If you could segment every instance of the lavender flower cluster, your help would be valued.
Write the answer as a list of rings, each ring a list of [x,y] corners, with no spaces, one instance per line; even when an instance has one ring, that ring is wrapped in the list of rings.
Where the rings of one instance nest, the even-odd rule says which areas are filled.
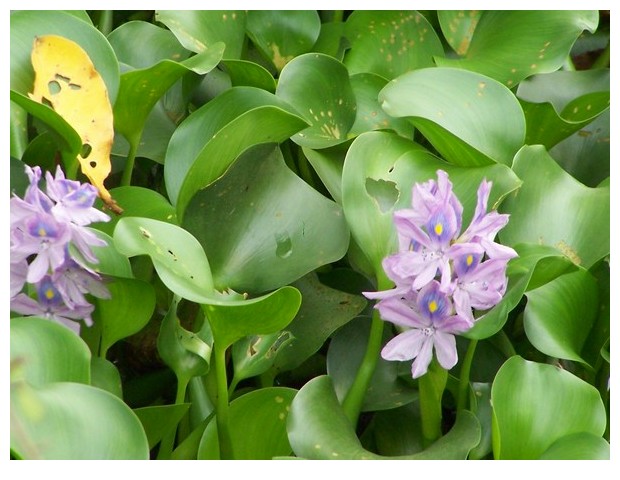
[[[488,310],[497,304],[505,293],[507,284],[506,267],[509,260],[517,255],[513,249],[494,242],[496,233],[508,223],[508,216],[494,211],[487,213],[487,204],[493,182],[482,180],[477,193],[477,204],[471,224],[461,233],[463,207],[452,191],[452,185],[445,170],[437,170],[437,179],[414,185],[412,193],[412,208],[399,210],[393,214],[399,241],[399,252],[384,258],[382,265],[388,278],[395,283],[395,288],[384,291],[363,293],[367,298],[379,300],[375,306],[383,319],[405,329],[385,345],[381,353],[383,359],[403,361],[415,359],[412,364],[412,377],[417,378],[425,374],[431,361],[434,349],[439,364],[446,369],[452,368],[458,361],[455,336],[469,330],[476,320],[472,310]]]
[[[92,185],[66,179],[59,166],[54,177],[47,171],[45,194],[38,186],[42,174],[39,167],[25,167],[30,182],[23,199],[13,195],[10,201],[10,250],[11,310],[19,314],[40,316],[54,320],[78,332],[80,327],[78,320],[83,320],[89,327],[92,323],[91,314],[94,308],[86,299],[85,294],[91,294],[100,298],[109,298],[109,292],[96,272],[87,266],[87,262],[94,263],[98,262],[90,246],[105,246],[106,242],[98,237],[85,226],[91,223],[110,220],[109,216],[93,207],[97,192]],[[36,293],[36,300],[22,291],[26,284],[32,284]]]

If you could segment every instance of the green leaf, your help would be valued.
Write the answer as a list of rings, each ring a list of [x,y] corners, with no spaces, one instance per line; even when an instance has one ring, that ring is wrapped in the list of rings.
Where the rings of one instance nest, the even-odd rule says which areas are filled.
[[[166,156],[164,173],[167,192],[172,203],[176,205],[179,218],[182,218],[188,203],[195,194],[223,175],[239,154],[252,145],[270,142],[281,142],[308,124],[285,102],[268,92],[252,87],[234,87],[224,92],[190,115],[175,132],[172,136]],[[256,128],[257,124],[261,124],[261,128]],[[230,141],[234,138],[240,141]]]
[[[487,383],[472,383],[470,393],[470,402],[473,412],[476,416],[481,426],[481,439],[479,444],[470,452],[469,459],[482,459],[492,452],[492,416],[491,393],[491,384]]]
[[[318,38],[321,27],[321,21],[317,11],[305,10],[279,10],[275,11],[263,10],[249,10],[247,14],[246,30],[249,37],[258,49],[276,68],[280,72],[287,63],[297,56],[310,51]]]
[[[241,380],[257,376],[265,372],[271,368],[279,352],[290,343],[293,339],[289,331],[283,331],[265,335],[256,335],[244,338],[236,342],[232,348],[232,356],[234,368],[234,373],[232,384],[235,385]]]
[[[11,384],[10,406],[11,410],[11,450],[20,458],[26,459],[87,460],[121,460],[125,459],[144,460],[149,459],[149,450],[146,435],[137,417],[126,404],[112,394],[94,387],[77,383],[51,383],[36,389],[23,382]]]
[[[468,50],[478,23],[483,13],[483,12],[476,10],[463,11],[447,10],[438,10],[437,14],[442,33],[450,46],[459,55],[465,55]]]
[[[165,59],[148,68],[129,71],[122,74],[118,96],[114,106],[114,126],[117,132],[126,137],[133,149],[137,149],[148,116],[154,106],[172,85],[190,71],[200,74],[204,74],[216,67],[222,57],[224,44],[220,42],[211,46],[200,53],[181,62]]]
[[[415,143],[388,132],[367,132],[355,139],[348,152],[344,164],[342,182],[343,209],[353,237],[377,272],[382,271],[381,263],[384,257],[396,251],[397,239],[392,217],[394,211],[401,208],[411,208],[411,193],[413,184],[436,178],[436,171],[441,168],[448,173],[456,194],[464,207],[464,226],[472,218],[477,196],[476,191],[483,178],[494,181],[489,204],[494,209],[505,195],[519,186],[519,179],[504,165],[464,168],[445,163]]]
[[[259,88],[267,91],[271,93],[275,93],[276,87],[276,82],[271,73],[259,64],[245,60],[223,60],[220,64],[225,72],[230,76],[232,86],[249,86]]]
[[[496,162],[511,165],[514,155],[524,143],[525,133],[525,119],[520,105],[510,90],[493,79],[477,73],[451,68],[429,68],[406,73],[389,83],[379,94],[379,100],[383,109],[392,117],[407,117],[448,162],[462,166],[480,166]]]
[[[90,367],[91,353],[84,341],[67,327],[46,319],[35,317],[17,317],[10,319],[10,346],[11,368],[15,368],[20,377],[33,386],[37,387],[56,382],[72,382],[90,384]]]
[[[584,432],[564,436],[555,441],[539,458],[541,460],[610,460],[610,446],[608,442],[599,436]]]
[[[301,296],[298,290],[293,287],[287,286],[261,297],[236,302],[206,305],[203,307],[212,329],[214,341],[221,349],[225,349],[242,338],[253,335],[265,335],[277,332],[285,328],[292,320],[299,309],[301,302]]]
[[[91,385],[112,394],[122,400],[123,398],[121,377],[118,368],[113,363],[106,359],[101,357],[91,357]]]
[[[378,100],[378,94],[388,81],[378,75],[370,73],[353,74],[350,79],[352,87],[356,97],[357,104],[356,117],[355,122],[351,128],[348,136],[356,136],[366,131],[391,129],[403,137],[412,139],[414,130],[412,125],[403,118],[395,118],[391,117],[384,112],[381,107]]]
[[[551,72],[557,70],[564,64],[574,42],[585,29],[594,33],[598,24],[598,10],[584,11],[575,10],[567,11],[536,10],[532,11],[484,11],[477,25],[465,57],[458,59],[435,57],[438,66],[442,67],[446,66],[462,68],[484,74],[510,87],[517,85],[521,80],[533,74]]]
[[[311,126],[290,137],[294,142],[304,147],[317,148],[326,148],[346,141],[350,130],[355,120],[356,101],[349,77],[349,73],[344,65],[332,57],[317,53],[307,53],[291,60],[281,72],[276,90],[276,95],[291,104]]]
[[[290,406],[297,391],[291,388],[279,387],[270,387],[250,392],[232,401],[229,410],[229,427],[235,460],[267,460],[277,456],[287,455],[291,453],[291,448],[287,437],[286,423]],[[198,459],[202,460],[211,459],[219,459],[219,444],[217,434],[216,422],[211,421],[205,431],[198,452]]]
[[[114,231],[114,244],[118,251],[129,257],[146,254],[150,256],[157,272],[164,284],[172,291],[183,298],[200,303],[214,294],[213,281],[208,261],[201,245],[190,233],[180,227],[169,223],[147,218],[137,217],[128,217],[120,219]]]
[[[188,206],[183,225],[197,238],[204,248],[210,263],[216,288],[220,290],[231,288],[237,291],[257,293],[277,288],[296,280],[313,269],[342,258],[348,246],[349,232],[340,207],[314,190],[288,169],[277,146],[267,144],[254,147],[243,153],[220,180],[196,194]]]
[[[508,283],[506,291],[501,301],[494,307],[479,317],[474,326],[463,335],[472,339],[482,339],[490,337],[500,331],[506,322],[511,311],[518,306],[525,292],[529,289],[533,289],[541,286],[563,274],[575,270],[576,266],[570,260],[552,247],[535,244],[519,244],[514,246],[519,256],[509,262],[507,270]]]
[[[10,153],[11,157],[22,158],[23,155],[28,145],[27,118],[27,112],[12,102],[10,104]]]
[[[10,14],[11,50],[10,68],[11,72],[10,88],[24,95],[32,90],[34,82],[34,71],[32,67],[30,58],[35,36],[53,34],[62,36],[79,44],[87,53],[106,85],[111,103],[115,100],[119,84],[119,66],[113,50],[105,37],[95,28],[90,24],[70,14],[60,11],[32,11],[22,10]]]
[[[527,130],[525,143],[529,145],[542,144],[549,149],[565,138],[578,131],[590,123],[602,113],[609,109],[609,71],[605,69],[572,71],[559,71],[547,74],[534,76],[520,83],[517,93],[523,107],[526,118]]]
[[[366,351],[370,329],[370,317],[359,317],[349,322],[338,330],[331,339],[327,353],[327,372],[333,382],[333,387],[338,399],[342,401],[351,387],[356,373],[359,369]],[[418,398],[418,391],[411,384],[399,377],[401,364],[379,358],[363,401],[362,411],[375,411],[395,408],[410,403]],[[387,343],[392,336],[390,329],[386,327],[383,332],[382,344]]]
[[[170,10],[158,10],[155,14],[155,20],[162,23],[170,29],[185,48],[193,52],[199,53],[209,48],[216,43],[224,42],[226,46],[224,53],[224,59],[240,59],[245,37],[246,15],[245,11]]]
[[[344,35],[344,23],[338,21],[334,22],[325,22],[321,24],[321,28],[318,39],[312,49],[312,51],[329,55],[340,61],[343,61],[345,51],[348,45]]]
[[[450,431],[426,450],[416,454],[393,457],[387,457],[375,454],[364,449],[338,401],[329,376],[319,376],[307,382],[298,393],[292,403],[287,425],[288,437],[294,452],[299,457],[310,459],[362,460],[397,459],[409,460],[426,459],[465,459],[469,451],[479,442],[480,428],[476,419],[469,411],[463,411]]]
[[[141,423],[148,439],[149,449],[151,449],[160,442],[163,437],[174,430],[181,419],[187,412],[190,406],[189,404],[173,404],[169,405],[160,405],[133,409]]]
[[[106,285],[111,295],[111,299],[96,299],[96,309],[94,315],[96,321],[101,329],[101,356],[105,357],[107,351],[115,342],[138,332],[148,323],[155,308],[155,291],[151,284],[136,279],[126,278],[118,278]],[[140,299],[139,303],[135,299]]]
[[[588,268],[610,253],[610,192],[609,185],[597,188],[589,188],[579,183],[557,165],[542,146],[526,146],[521,149],[515,158],[513,170],[524,181],[518,195],[508,197],[502,206],[502,211],[511,215],[509,223],[499,234],[501,241],[508,245],[527,242],[553,246],[569,258],[576,264]]]
[[[162,322],[157,340],[157,346],[159,355],[167,366],[174,371],[180,385],[186,386],[192,377],[204,375],[209,372],[213,340],[206,324],[200,332],[194,333],[183,328],[177,315],[178,300],[175,298]]]
[[[524,328],[530,342],[540,351],[552,357],[577,361],[585,363],[581,355],[581,351],[595,320],[598,310],[598,293],[596,281],[590,273],[584,270],[578,271],[561,276],[550,282],[527,293],[528,302],[524,312]]]
[[[170,223],[177,224],[176,211],[174,208],[163,195],[154,190],[147,188],[135,186],[121,186],[110,190],[111,195],[123,209],[123,216],[112,216],[109,222],[97,224],[97,228],[109,235],[113,234],[115,226],[121,218],[134,217],[143,217]]]
[[[413,11],[370,11],[356,10],[348,17],[345,26],[345,33],[351,45],[345,56],[345,64],[351,74],[362,73],[374,73],[388,80],[392,79],[408,71],[433,66],[433,55],[443,55],[443,49],[440,41],[432,26],[420,13]]]
[[[101,275],[128,278],[133,278],[133,273],[128,258],[120,253],[115,247],[112,237],[102,231],[90,229],[95,235],[106,242],[106,246],[96,246],[90,247],[98,261],[96,264],[85,262],[90,268]]]
[[[305,147],[302,148],[303,153],[308,160],[332,197],[339,205],[342,205],[342,173],[345,156],[351,143],[347,142],[333,147],[316,150]]]
[[[292,337],[292,341],[279,351],[275,360],[275,366],[281,371],[294,369],[320,349],[333,332],[359,314],[367,304],[364,298],[359,295],[352,295],[325,286],[318,279],[315,273],[310,273],[292,284],[300,291],[303,300],[299,311],[287,329]]]
[[[598,392],[594,387],[566,371],[554,366],[527,361],[518,356],[509,359],[501,368],[497,374],[492,388],[492,403],[494,411],[493,426],[493,448],[495,458],[506,460],[538,458],[558,440],[567,435],[578,433],[587,433],[600,437],[605,430],[606,420],[605,409]]]

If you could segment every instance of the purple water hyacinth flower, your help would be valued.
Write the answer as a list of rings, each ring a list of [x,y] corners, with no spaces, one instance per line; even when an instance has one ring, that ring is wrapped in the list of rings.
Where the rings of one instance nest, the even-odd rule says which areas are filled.
[[[38,302],[22,293],[18,295],[11,300],[11,310],[24,315],[34,315],[53,320],[68,327],[79,334],[80,325],[75,320],[84,320],[87,326],[92,325],[91,313],[95,307],[89,304],[75,308],[69,308],[64,302],[53,281],[49,276],[45,276],[36,286]]]
[[[28,271],[28,264],[25,258],[14,262],[11,258],[10,269],[10,274],[11,284],[10,286],[11,298],[15,297],[23,288],[25,284]]]
[[[379,311],[383,319],[410,329],[399,334],[387,343],[382,350],[381,354],[384,359],[402,361],[415,359],[412,364],[412,377],[417,378],[425,374],[433,356],[433,348],[441,366],[448,370],[455,366],[458,360],[454,335],[468,330],[472,325],[470,321],[454,313],[453,307],[449,297],[441,291],[439,282],[433,280],[418,293],[399,299],[393,297],[381,301],[375,306]]]
[[[91,294],[96,297],[106,299],[110,298],[110,294],[98,274],[89,269],[85,268],[77,263],[71,258],[67,256],[65,263],[55,270],[52,276],[52,281],[58,292],[68,307],[73,309],[79,307],[84,307],[90,305],[86,299],[85,294]]]

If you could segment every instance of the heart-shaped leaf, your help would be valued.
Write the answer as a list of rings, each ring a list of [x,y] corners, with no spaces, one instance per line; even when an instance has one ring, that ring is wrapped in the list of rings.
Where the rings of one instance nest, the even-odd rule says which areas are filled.
[[[523,79],[534,74],[554,71],[563,65],[574,42],[585,29],[594,33],[598,24],[598,12],[594,10],[588,11],[573,10],[569,11],[535,10],[531,11],[484,11],[476,27],[470,44],[464,58],[458,59],[434,57],[439,66],[458,67],[478,72],[491,77],[510,87],[517,85]]]
[[[461,10],[457,11],[453,10],[438,10],[437,15],[442,33],[450,46],[457,54],[462,56],[466,54],[468,50],[478,23],[481,17],[483,12],[476,10],[471,10],[467,11]]]
[[[173,404],[169,405],[159,405],[134,409],[134,411],[141,423],[148,439],[149,449],[151,449],[166,435],[172,432],[189,409],[190,404]]]
[[[220,180],[196,194],[188,207],[183,224],[202,244],[209,259],[216,288],[222,290],[229,288],[238,291],[258,293],[280,287],[294,281],[315,268],[342,258],[348,249],[349,233],[340,207],[314,190],[288,169],[277,146],[267,144],[254,147],[243,153]]]
[[[384,110],[393,117],[407,117],[433,145],[447,161],[460,166],[480,166],[496,162],[511,165],[514,155],[524,143],[525,131],[525,121],[521,106],[510,90],[495,80],[480,74],[452,68],[428,68],[406,73],[392,81],[380,92],[379,99]]]
[[[276,90],[276,95],[292,104],[311,126],[292,136],[292,140],[301,146],[313,148],[326,148],[346,141],[350,130],[355,120],[356,101],[347,70],[343,64],[332,57],[317,53],[308,53],[297,57],[288,63],[281,73]]]
[[[496,376],[492,388],[492,403],[494,412],[493,425],[493,450],[496,459],[537,459],[558,440],[567,435],[579,433],[587,433],[600,437],[605,430],[606,420],[605,409],[598,392],[595,388],[567,371],[550,365],[527,361],[518,356],[513,356],[501,367]]]

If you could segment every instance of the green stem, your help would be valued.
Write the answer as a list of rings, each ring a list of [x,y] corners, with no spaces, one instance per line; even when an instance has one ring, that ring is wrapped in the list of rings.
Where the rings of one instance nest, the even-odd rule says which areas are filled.
[[[376,308],[373,312],[369,337],[366,351],[361,364],[357,372],[352,385],[345,397],[342,405],[345,413],[353,425],[356,425],[360,413],[364,398],[377,364],[382,344],[384,323],[380,316]],[[391,287],[390,281],[383,275],[378,275],[378,291],[387,289]]]
[[[610,44],[608,43],[606,48],[601,53],[597,59],[596,59],[592,65],[592,69],[608,68],[610,64]]]
[[[217,390],[216,409],[216,417],[220,450],[220,458],[224,460],[230,460],[234,459],[232,443],[228,422],[229,414],[228,391],[226,368],[226,347],[222,348],[216,344],[214,347],[214,357],[216,373]]]
[[[333,16],[333,23],[342,22],[343,18],[343,10],[335,10]]]
[[[429,446],[442,436],[442,398],[447,380],[447,371],[440,366],[437,361],[433,358],[426,373],[418,379],[419,398],[424,449]]]
[[[469,391],[469,380],[472,362],[473,360],[478,340],[472,339],[469,343],[467,351],[462,365],[459,386],[459,391],[457,403],[457,414],[461,413],[467,407],[467,399]]]
[[[517,353],[508,336],[504,330],[501,330],[493,336],[488,339],[507,359],[518,354]]]
[[[112,31],[113,27],[113,10],[103,10],[100,14],[99,22],[98,27],[99,31],[105,36],[106,36]]]
[[[130,141],[130,147],[126,161],[125,167],[122,175],[121,182],[121,186],[129,186],[131,183],[131,179],[138,147],[139,141]]]
[[[158,452],[157,459],[163,460],[170,459],[173,450],[177,432],[176,426],[172,431],[163,437]],[[185,396],[189,379],[182,378],[178,378],[175,405],[184,403],[185,399]]]

